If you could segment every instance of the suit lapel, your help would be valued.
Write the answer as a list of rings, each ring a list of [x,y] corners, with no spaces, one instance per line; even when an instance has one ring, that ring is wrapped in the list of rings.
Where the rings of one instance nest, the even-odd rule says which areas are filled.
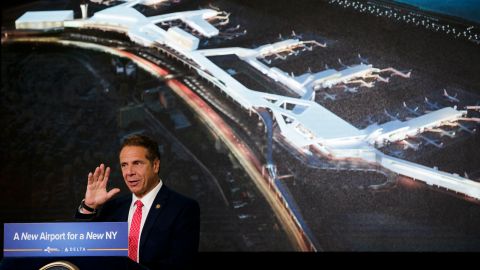
[[[163,184],[163,185],[154,200],[152,205],[150,209],[141,234],[140,245],[140,249],[141,249],[147,238],[156,220],[160,215],[163,211],[166,206],[168,197],[170,192],[169,188]]]

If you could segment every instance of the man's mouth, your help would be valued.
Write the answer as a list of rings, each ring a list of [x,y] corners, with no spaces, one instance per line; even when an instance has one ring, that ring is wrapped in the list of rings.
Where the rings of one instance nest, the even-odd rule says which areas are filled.
[[[128,181],[128,185],[133,187],[139,184],[140,180],[128,180],[127,183]]]

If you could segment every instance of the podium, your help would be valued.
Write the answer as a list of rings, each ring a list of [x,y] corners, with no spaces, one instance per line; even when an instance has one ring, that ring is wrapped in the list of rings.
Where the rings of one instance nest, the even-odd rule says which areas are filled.
[[[0,270],[31,270],[36,269],[38,270],[50,264],[52,265],[51,268],[44,268],[51,270],[71,270],[76,268],[70,268],[59,266],[53,266],[54,261],[55,262],[67,262],[72,264],[80,270],[146,270],[148,269],[131,260],[127,257],[100,257],[96,256],[94,257],[4,257],[0,263]]]
[[[68,222],[66,223],[4,223],[4,246],[3,253],[4,257],[0,263],[0,270],[7,269],[18,270],[23,269],[28,270],[32,269],[51,270],[89,270],[102,269],[127,270],[147,269],[128,258],[128,222]]]

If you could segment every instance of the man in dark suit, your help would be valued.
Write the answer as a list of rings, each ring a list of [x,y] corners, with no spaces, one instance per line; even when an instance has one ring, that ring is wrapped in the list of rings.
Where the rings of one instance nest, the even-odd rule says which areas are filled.
[[[86,194],[76,214],[76,218],[98,221],[128,221],[129,226],[129,258],[151,269],[180,269],[189,268],[198,251],[200,219],[199,203],[174,191],[163,184],[158,174],[160,166],[160,156],[157,143],[148,137],[141,135],[134,135],[125,139],[122,144],[119,156],[122,173],[125,182],[132,194],[112,199],[120,190],[116,187],[108,192],[106,188],[111,169],[102,164],[89,174]]]

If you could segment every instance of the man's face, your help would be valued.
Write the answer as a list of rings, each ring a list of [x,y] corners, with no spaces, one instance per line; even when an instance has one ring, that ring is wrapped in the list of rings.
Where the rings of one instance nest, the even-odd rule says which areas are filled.
[[[147,193],[155,187],[159,180],[158,175],[160,162],[158,159],[154,160],[153,165],[147,158],[147,149],[140,146],[125,146],[120,153],[120,164],[125,182],[130,191],[140,198],[141,198]]]

